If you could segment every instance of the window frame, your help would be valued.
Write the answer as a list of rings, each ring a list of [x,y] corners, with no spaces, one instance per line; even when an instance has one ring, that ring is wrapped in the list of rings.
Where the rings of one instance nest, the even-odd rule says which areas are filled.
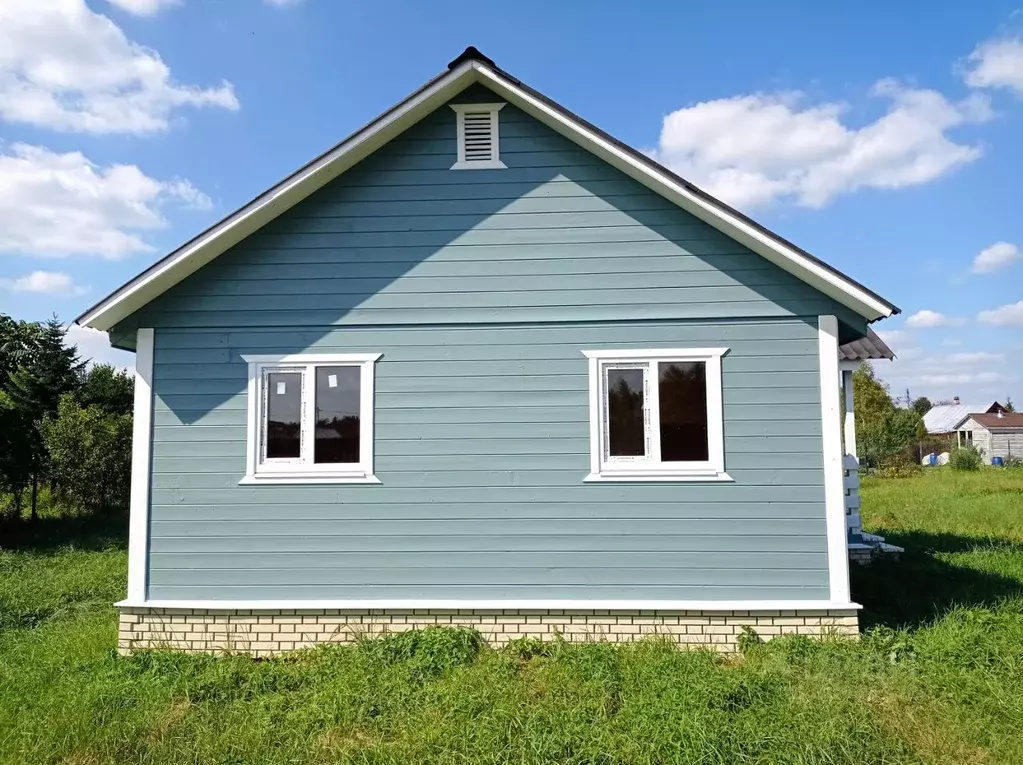
[[[503,103],[466,103],[464,104],[449,104],[456,114],[456,142],[457,160],[449,169],[456,170],[495,169],[506,169],[506,165],[500,160],[500,147],[499,112],[507,104]],[[466,112],[486,112],[490,113],[492,142],[493,151],[491,160],[467,160],[465,156],[465,129],[464,124]]]
[[[581,351],[588,361],[590,426],[590,473],[585,477],[584,482],[619,481],[733,481],[725,470],[722,383],[722,358],[729,348],[669,348],[665,349],[622,349]],[[705,363],[708,449],[708,460],[697,462],[663,462],[660,457],[659,363]],[[644,427],[649,457],[612,457],[608,454],[607,369],[632,368],[644,367]]]
[[[246,473],[239,483],[245,484],[381,483],[374,473],[374,393],[375,365],[382,353],[338,353],[331,354],[241,355],[248,365]],[[316,371],[317,367],[358,367],[360,372],[359,463],[314,463],[315,443],[315,419]],[[300,373],[302,377],[300,409],[300,458],[266,459],[265,419],[270,394],[268,380],[271,373]]]

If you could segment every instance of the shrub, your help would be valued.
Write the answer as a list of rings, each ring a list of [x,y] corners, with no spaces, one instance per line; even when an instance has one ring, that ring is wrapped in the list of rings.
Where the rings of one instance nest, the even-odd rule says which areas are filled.
[[[970,446],[954,449],[950,454],[949,461],[949,465],[953,470],[962,471],[976,471],[980,469],[983,463],[983,458],[979,450],[976,447]]]
[[[57,496],[67,507],[92,512],[127,506],[129,496],[132,452],[132,416],[128,414],[111,414],[96,406],[80,407],[73,396],[67,395],[61,398],[55,417],[47,414],[40,428],[50,457],[52,478],[56,480]]]
[[[753,627],[743,625],[741,631],[737,638],[737,647],[742,655],[747,655],[758,650],[765,644],[763,640]]]
[[[552,657],[564,641],[558,635],[555,641],[549,641],[545,642],[536,637],[524,636],[508,642],[502,649],[507,653],[512,655],[522,660],[530,660],[537,657]]]
[[[922,471],[921,465],[909,454],[904,452],[888,455],[880,460],[876,473],[879,477],[888,478],[906,478],[915,476]]]
[[[359,651],[372,662],[381,666],[404,665],[413,675],[422,680],[436,676],[453,667],[468,665],[475,661],[485,644],[479,632],[469,627],[452,627],[428,626],[424,628],[389,634],[370,639],[361,639],[358,644]]]

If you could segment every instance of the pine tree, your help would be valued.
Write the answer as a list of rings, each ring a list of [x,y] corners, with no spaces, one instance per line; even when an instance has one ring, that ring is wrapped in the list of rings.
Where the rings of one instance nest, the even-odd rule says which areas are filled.
[[[45,416],[55,414],[61,396],[79,388],[84,362],[80,361],[75,348],[64,346],[65,331],[58,319],[54,317],[39,326],[18,354],[16,363],[7,380],[6,391],[14,417],[20,422],[25,442],[18,459],[23,462],[20,467],[31,476],[31,516],[34,521],[38,517],[37,506],[39,481],[46,475],[46,452],[39,426]]]

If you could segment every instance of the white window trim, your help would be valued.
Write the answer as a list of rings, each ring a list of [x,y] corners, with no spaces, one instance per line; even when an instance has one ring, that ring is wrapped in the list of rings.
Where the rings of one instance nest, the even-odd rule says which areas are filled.
[[[661,481],[683,482],[688,481],[733,481],[724,468],[723,415],[721,361],[728,348],[671,348],[666,349],[623,349],[582,351],[589,363],[590,441],[591,465],[584,482]],[[664,463],[659,461],[659,437],[651,436],[651,460],[620,459],[612,461],[604,459],[603,386],[604,369],[615,364],[672,362],[702,362],[706,364],[708,430],[708,461],[704,463]],[[651,418],[651,433],[656,432],[654,417],[659,416],[656,384],[648,384],[645,399],[646,416]]]
[[[381,483],[374,473],[373,445],[374,441],[374,392],[375,362],[383,355],[379,353],[341,354],[242,355],[248,364],[246,473],[239,484],[304,484]],[[266,372],[280,368],[303,373],[302,412],[304,441],[302,451],[311,450],[315,442],[315,370],[317,366],[360,366],[360,462],[332,465],[317,465],[296,460],[276,461],[271,467],[260,463],[262,419],[265,398],[262,383]]]
[[[493,169],[505,169],[506,165],[499,159],[500,146],[499,127],[499,112],[507,104],[503,103],[480,103],[478,104],[450,104],[451,108],[456,112],[457,138],[457,161],[449,169],[456,170]],[[493,156],[491,160],[479,161],[471,161],[465,159],[464,121],[466,112],[480,112],[485,110],[490,113],[493,148]]]

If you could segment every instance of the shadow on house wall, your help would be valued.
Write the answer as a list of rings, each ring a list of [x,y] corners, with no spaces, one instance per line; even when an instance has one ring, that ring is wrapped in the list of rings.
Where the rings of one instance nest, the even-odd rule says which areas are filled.
[[[502,110],[502,170],[450,171],[456,149],[453,111],[441,109],[165,294],[129,321],[161,329],[196,328],[222,331],[216,346],[195,350],[189,363],[229,365],[216,370],[218,379],[202,385],[202,406],[171,406],[186,425],[245,388],[246,370],[240,353],[303,352],[331,333],[348,327],[683,319],[746,319],[838,313],[846,333],[858,320],[842,307],[511,106]],[[260,329],[290,329],[289,348],[260,346]],[[158,337],[156,364],[190,351],[163,349]],[[464,98],[494,98],[485,91],[467,94]]]

